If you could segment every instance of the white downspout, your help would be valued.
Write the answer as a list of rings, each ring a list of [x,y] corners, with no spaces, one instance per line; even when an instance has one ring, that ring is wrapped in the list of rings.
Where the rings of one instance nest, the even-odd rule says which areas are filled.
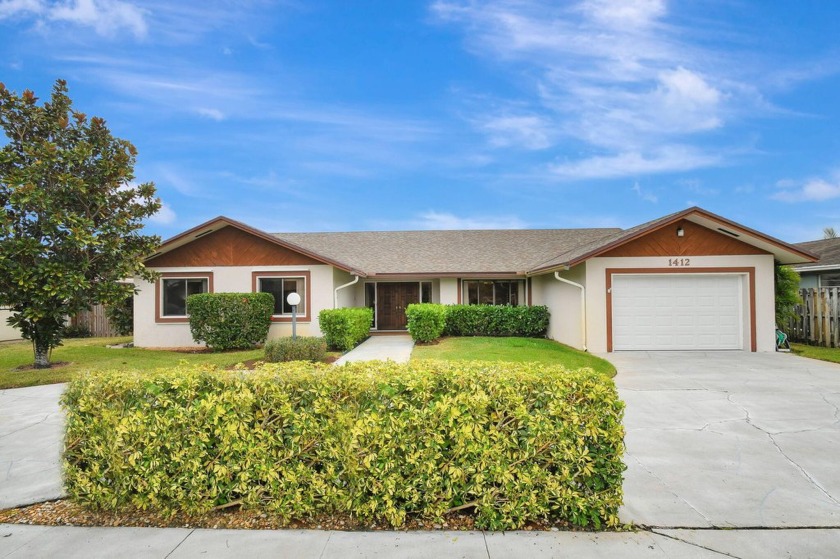
[[[580,284],[564,278],[560,277],[559,272],[555,270],[554,274],[555,278],[559,281],[573,286],[579,289],[581,294],[581,332],[583,344],[583,350],[588,352],[587,345],[587,341],[586,330],[587,326],[586,319],[586,302],[585,287]]]
[[[334,309],[338,307],[338,292],[343,289],[355,284],[359,281],[360,277],[357,275],[355,275],[353,280],[334,289]]]

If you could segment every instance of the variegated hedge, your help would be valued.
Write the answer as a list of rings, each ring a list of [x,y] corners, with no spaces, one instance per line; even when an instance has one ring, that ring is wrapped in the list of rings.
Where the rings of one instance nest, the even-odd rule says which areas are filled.
[[[618,525],[617,511],[622,499],[623,405],[611,380],[589,370],[570,372],[560,368],[520,364],[417,362],[405,365],[375,362],[341,367],[304,363],[268,365],[256,372],[187,368],[146,373],[91,374],[71,383],[62,401],[68,413],[65,455],[65,485],[70,497],[95,508],[118,509],[125,506],[201,512],[230,503],[273,512],[289,519],[340,512],[401,526],[408,515],[441,520],[450,510],[474,511],[477,527],[514,530],[531,520],[564,520],[580,526],[599,527]]]

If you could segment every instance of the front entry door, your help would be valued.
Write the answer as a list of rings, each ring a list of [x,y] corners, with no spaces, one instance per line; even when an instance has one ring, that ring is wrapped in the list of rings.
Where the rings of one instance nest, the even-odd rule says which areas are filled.
[[[405,313],[406,307],[410,304],[419,302],[419,282],[396,282],[392,283],[380,282],[377,286],[377,330],[405,330],[407,326],[407,321]]]

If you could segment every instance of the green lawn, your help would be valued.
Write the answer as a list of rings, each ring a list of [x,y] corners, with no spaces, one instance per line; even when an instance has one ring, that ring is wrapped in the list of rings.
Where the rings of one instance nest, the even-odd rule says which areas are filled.
[[[109,349],[105,346],[132,341],[128,338],[94,338],[65,340],[64,345],[55,349],[52,354],[51,362],[69,362],[69,365],[45,370],[19,370],[18,367],[33,364],[33,354],[30,342],[25,341],[0,344],[0,389],[66,382],[82,372],[90,370],[149,369],[176,365],[182,360],[192,363],[210,363],[225,366],[263,357],[263,349],[217,353],[185,353],[134,348]]]
[[[795,343],[791,343],[792,352],[798,355],[804,357],[831,362],[840,363],[840,348],[829,348]]]
[[[474,337],[450,337],[441,339],[439,343],[432,345],[416,345],[411,359],[470,360],[525,362],[537,362],[547,364],[559,364],[571,369],[587,367],[613,377],[616,371],[614,366],[609,362],[597,357],[551,340],[534,338]]]

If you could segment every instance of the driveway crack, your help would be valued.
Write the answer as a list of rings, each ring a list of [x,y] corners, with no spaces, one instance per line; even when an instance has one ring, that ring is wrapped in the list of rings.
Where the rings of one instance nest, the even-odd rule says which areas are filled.
[[[700,544],[683,539],[673,535],[660,532],[651,529],[650,532],[682,543],[718,554],[723,556],[738,559],[742,557],[714,549]]]
[[[773,434],[753,423],[749,411],[746,407],[734,401],[731,395],[727,397],[728,401],[742,410],[745,414],[745,420],[748,425],[766,435],[778,451],[793,467],[797,469],[804,478],[812,485],[822,493],[834,504],[840,506],[840,501],[834,497],[813,477],[800,465],[787,454],[778,443]]]
[[[683,502],[692,510],[705,520],[709,525],[713,526],[714,524],[710,519],[685,499],[675,492],[664,480],[649,469],[638,459],[634,456],[631,456],[638,465],[650,475],[660,482],[663,486],[667,488],[670,493],[679,500]]]

